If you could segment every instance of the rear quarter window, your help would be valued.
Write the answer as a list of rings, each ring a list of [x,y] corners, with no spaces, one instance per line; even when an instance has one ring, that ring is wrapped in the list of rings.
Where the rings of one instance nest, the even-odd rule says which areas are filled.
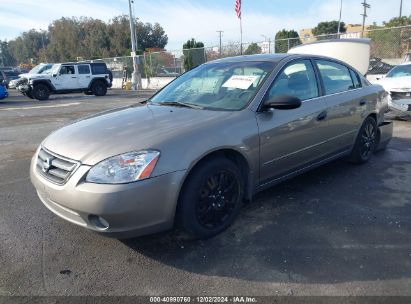
[[[105,64],[92,64],[91,66],[92,74],[107,74],[108,72],[107,73],[107,68]]]

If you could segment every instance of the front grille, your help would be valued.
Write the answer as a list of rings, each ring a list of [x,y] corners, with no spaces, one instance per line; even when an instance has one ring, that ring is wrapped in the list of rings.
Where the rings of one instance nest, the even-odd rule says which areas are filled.
[[[77,168],[79,164],[78,162],[64,158],[60,156],[51,153],[43,148],[39,149],[36,168],[39,173],[47,179],[57,184],[61,185],[67,182],[67,181]]]
[[[392,91],[391,94],[392,99],[394,100],[407,99],[411,99],[411,92],[396,92]]]

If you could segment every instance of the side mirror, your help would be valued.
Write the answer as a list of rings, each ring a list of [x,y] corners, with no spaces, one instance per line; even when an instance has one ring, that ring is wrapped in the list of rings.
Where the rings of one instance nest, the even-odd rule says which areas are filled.
[[[286,110],[287,109],[295,109],[300,107],[302,103],[300,99],[296,97],[284,95],[280,96],[278,96],[265,102],[264,104],[264,108],[270,108]]]

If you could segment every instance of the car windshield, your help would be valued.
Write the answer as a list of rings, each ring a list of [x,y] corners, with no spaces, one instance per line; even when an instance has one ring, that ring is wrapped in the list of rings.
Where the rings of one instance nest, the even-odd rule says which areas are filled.
[[[269,73],[274,69],[275,62],[250,62],[225,62],[205,64],[190,71],[184,74],[171,83],[148,101],[154,104],[165,105],[189,105],[200,108],[219,110],[239,110],[245,107],[250,101]]]
[[[36,66],[29,71],[29,74],[41,74],[51,69],[53,65],[51,64],[41,64]]]
[[[394,68],[388,73],[386,77],[390,78],[394,78],[401,77],[411,76],[411,65],[401,65],[403,66],[398,66]]]

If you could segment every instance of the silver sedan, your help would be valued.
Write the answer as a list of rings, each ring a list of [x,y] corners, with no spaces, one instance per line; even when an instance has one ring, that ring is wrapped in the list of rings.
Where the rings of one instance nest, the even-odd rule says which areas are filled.
[[[43,141],[33,156],[30,170],[32,182],[45,206],[63,219],[97,232],[116,237],[131,237],[169,229],[178,224],[194,237],[207,238],[220,233],[233,222],[245,200],[251,200],[254,194],[282,181],[338,158],[345,157],[356,163],[367,162],[375,150],[384,148],[392,135],[392,124],[384,122],[383,114],[387,109],[387,94],[380,85],[372,85],[353,68],[339,61],[325,57],[283,54],[244,56],[217,60],[200,66],[179,77],[143,104],[117,109],[77,121],[54,132]]]

